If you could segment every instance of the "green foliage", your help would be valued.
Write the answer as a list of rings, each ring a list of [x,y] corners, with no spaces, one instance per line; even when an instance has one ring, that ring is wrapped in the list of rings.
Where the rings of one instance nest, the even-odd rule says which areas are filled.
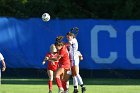
[[[53,18],[85,18],[104,19],[140,19],[140,12],[139,10],[140,0],[79,0],[81,1],[77,0],[0,0],[0,16],[13,17],[24,18],[37,17],[41,17],[41,16],[44,12],[48,12],[51,16]]]

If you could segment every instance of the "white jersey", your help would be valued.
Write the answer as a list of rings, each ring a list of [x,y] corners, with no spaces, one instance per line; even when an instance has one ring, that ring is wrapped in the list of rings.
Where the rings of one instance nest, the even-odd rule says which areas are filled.
[[[79,56],[83,56],[82,55],[80,51],[77,51],[77,55]]]
[[[4,58],[2,54],[0,52],[0,61],[3,60],[4,60]]]
[[[70,56],[70,59],[72,63],[72,67],[74,65],[79,65],[79,54],[78,47],[78,43],[76,38],[73,38],[70,42],[69,40],[70,46],[68,48]]]
[[[72,51],[78,51],[78,43],[76,38],[74,38],[70,41],[68,42],[72,45],[70,46],[74,48],[73,49]]]

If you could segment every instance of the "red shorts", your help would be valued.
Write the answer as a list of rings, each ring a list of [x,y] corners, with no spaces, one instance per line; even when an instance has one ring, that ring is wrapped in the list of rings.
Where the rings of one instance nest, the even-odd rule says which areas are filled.
[[[48,70],[56,71],[58,67],[58,63],[55,62],[55,65],[49,64],[48,65]]]
[[[60,65],[60,68],[69,69],[70,69],[70,66],[68,65]]]
[[[58,68],[48,68],[48,70],[51,70],[55,72],[57,69]]]

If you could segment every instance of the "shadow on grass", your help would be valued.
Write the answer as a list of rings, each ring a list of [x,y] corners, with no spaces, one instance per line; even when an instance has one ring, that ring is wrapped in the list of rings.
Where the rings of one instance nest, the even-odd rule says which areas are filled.
[[[83,79],[83,80],[86,86],[87,85],[140,85],[140,80],[138,79],[96,79],[92,78],[94,79]],[[24,85],[22,84],[29,85],[47,85],[48,81],[47,79],[2,79],[2,84],[21,84]],[[70,84],[72,84],[72,79],[70,79]],[[55,80],[54,83],[55,85]]]

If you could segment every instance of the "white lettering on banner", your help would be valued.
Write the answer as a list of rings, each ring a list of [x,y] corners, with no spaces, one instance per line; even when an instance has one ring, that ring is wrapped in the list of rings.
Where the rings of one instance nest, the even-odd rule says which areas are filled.
[[[126,55],[127,59],[131,62],[129,63],[136,64],[140,64],[140,59],[138,59],[134,57],[133,48],[133,33],[137,31],[140,31],[140,26],[130,26],[128,30],[126,32]]]
[[[104,31],[109,32],[111,38],[115,38],[117,37],[117,33],[115,29],[110,25],[96,25],[91,31],[91,56],[93,60],[97,63],[106,64],[110,64],[112,63],[118,58],[117,53],[118,52],[110,52],[110,56],[107,58],[103,58],[99,57],[98,44],[98,34],[100,31]],[[130,63],[135,64],[140,64],[140,57],[139,59],[134,57],[133,44],[133,36],[134,32],[135,32],[139,31],[140,33],[140,26],[131,26],[127,29],[126,34],[126,57]]]
[[[107,64],[105,63],[109,64],[113,63],[117,58],[117,52],[110,52],[110,56],[107,58],[103,58],[99,57],[98,50],[98,33],[101,31],[105,31],[109,33],[111,38],[116,38],[117,37],[117,33],[115,29],[110,25],[96,25],[91,31],[91,56],[93,60],[97,63],[101,63],[105,64],[103,63]]]

